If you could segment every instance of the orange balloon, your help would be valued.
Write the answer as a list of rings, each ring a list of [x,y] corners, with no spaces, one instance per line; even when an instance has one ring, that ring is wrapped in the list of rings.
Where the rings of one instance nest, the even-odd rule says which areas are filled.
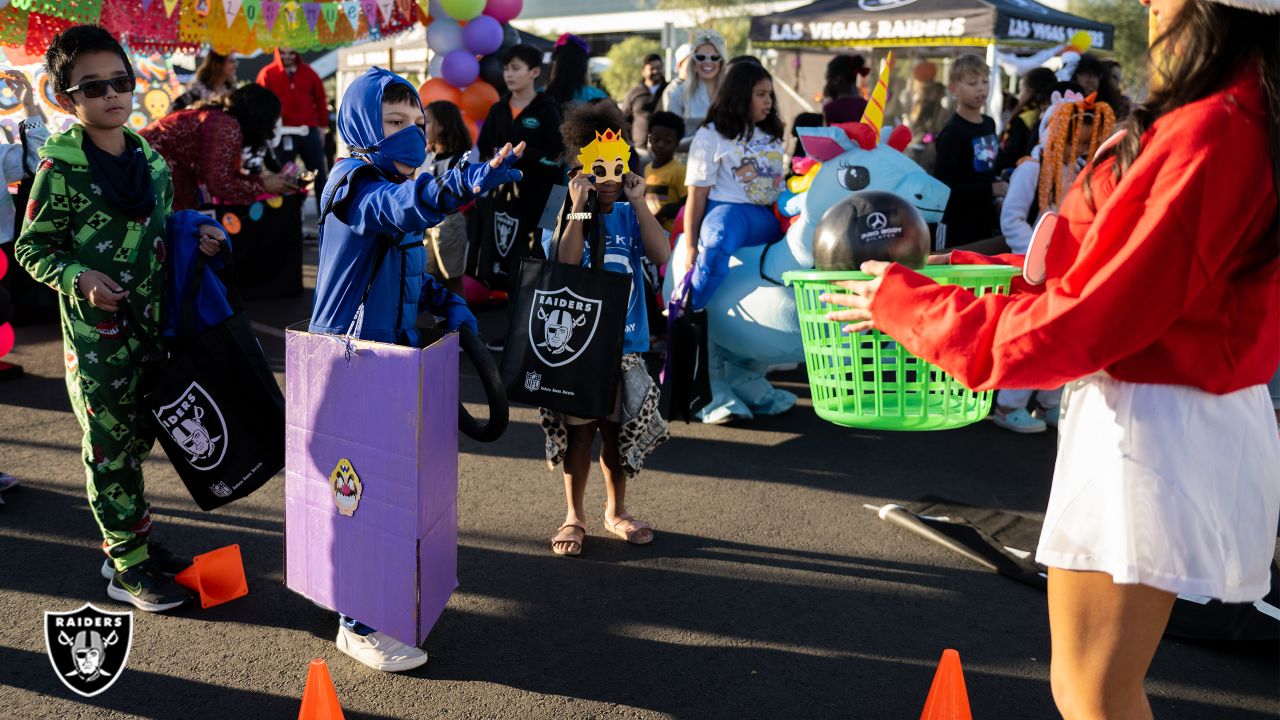
[[[477,122],[467,117],[464,117],[464,121],[472,140],[473,144],[477,144],[480,130]]]
[[[466,88],[461,94],[460,108],[466,117],[482,120],[486,118],[490,109],[499,99],[499,94],[493,86],[486,82],[478,80]]]
[[[431,78],[422,85],[419,91],[420,97],[424,106],[435,101],[444,100],[459,106],[462,100],[462,94],[458,89],[441,78]]]

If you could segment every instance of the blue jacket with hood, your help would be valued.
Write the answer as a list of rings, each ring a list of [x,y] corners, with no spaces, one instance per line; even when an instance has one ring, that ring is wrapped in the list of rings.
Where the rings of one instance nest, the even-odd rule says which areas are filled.
[[[338,130],[353,156],[336,162],[321,196],[321,207],[328,211],[321,221],[321,244],[315,297],[310,332],[345,335],[355,321],[365,287],[371,287],[354,334],[362,339],[415,346],[421,341],[414,324],[420,308],[445,315],[449,331],[465,324],[475,330],[475,321],[462,298],[448,291],[427,273],[427,257],[421,234],[476,197],[499,185],[520,179],[513,154],[496,170],[487,163],[459,165],[438,178],[422,171],[412,180],[398,173],[394,161],[416,168],[425,162],[425,135],[416,124],[383,138],[382,99],[385,88],[393,82],[413,86],[396,74],[374,66],[347,89],[339,109]]]

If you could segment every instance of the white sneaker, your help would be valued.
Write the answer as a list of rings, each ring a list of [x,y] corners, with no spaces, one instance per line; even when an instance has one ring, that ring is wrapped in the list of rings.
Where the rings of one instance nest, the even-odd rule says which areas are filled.
[[[1013,410],[1005,411],[997,407],[990,416],[992,421],[998,426],[1011,431],[1022,434],[1032,434],[1045,432],[1047,428],[1045,421],[1034,417],[1024,408],[1020,408]]]
[[[428,661],[428,654],[422,649],[407,645],[381,632],[374,632],[366,636],[362,636],[344,627],[340,627],[335,643],[339,650],[356,660],[374,669],[387,672],[402,672],[420,667]]]

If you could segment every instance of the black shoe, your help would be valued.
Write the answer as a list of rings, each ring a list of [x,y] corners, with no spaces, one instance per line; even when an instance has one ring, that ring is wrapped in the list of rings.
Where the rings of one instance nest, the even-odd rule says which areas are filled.
[[[163,575],[174,576],[192,565],[193,559],[177,555],[163,547],[162,543],[158,541],[148,541],[148,559],[153,562],[155,569]],[[101,574],[104,579],[112,579],[115,574],[114,564],[111,559],[107,557],[101,569]]]
[[[146,612],[160,612],[178,607],[192,598],[184,587],[178,585],[169,577],[158,572],[150,559],[120,572],[116,572],[107,588],[107,595],[113,599],[130,604]]]

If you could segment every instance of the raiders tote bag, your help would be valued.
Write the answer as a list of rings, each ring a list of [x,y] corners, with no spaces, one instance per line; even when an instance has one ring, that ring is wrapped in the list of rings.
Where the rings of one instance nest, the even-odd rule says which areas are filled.
[[[208,511],[249,495],[285,467],[284,398],[246,315],[241,311],[194,337],[177,341],[180,349],[161,361],[149,364],[142,401],[145,415],[153,422],[159,442],[191,495],[201,509]],[[204,275],[205,256],[199,254],[183,300],[184,327],[191,327],[192,307]],[[229,287],[233,308],[239,308],[238,299]],[[131,310],[126,308],[126,316],[132,324]]]
[[[603,270],[604,241],[599,236],[600,224],[592,220],[584,230],[592,260],[590,267],[557,262],[560,228],[555,229],[549,260],[522,259],[501,368],[509,400],[580,417],[597,418],[609,416],[615,408],[627,309],[632,279],[629,275]]]

